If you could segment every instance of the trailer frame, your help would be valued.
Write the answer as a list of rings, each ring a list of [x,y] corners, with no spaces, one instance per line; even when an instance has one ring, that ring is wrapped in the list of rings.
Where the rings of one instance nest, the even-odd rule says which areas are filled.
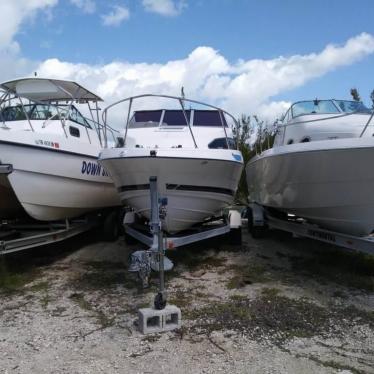
[[[280,212],[285,218],[281,218],[277,217],[264,207],[256,203],[250,203],[248,206],[248,229],[254,238],[264,236],[267,229],[276,229],[292,233],[296,237],[304,237],[335,245],[337,246],[371,255],[374,255],[374,236],[358,237],[325,229],[302,218],[297,217],[293,215]]]
[[[190,229],[171,236],[164,236],[164,242],[165,250],[171,250],[183,246],[204,240],[227,234],[234,230],[237,230],[238,241],[241,241],[241,222],[238,224],[238,216],[240,220],[240,213],[235,211],[238,215],[232,214],[231,210],[227,218],[223,217],[218,217],[213,221],[208,223],[202,224]],[[151,248],[154,244],[154,239],[148,225],[139,226],[135,223],[129,223],[125,215],[124,222],[125,220],[124,227],[125,235],[128,235]]]
[[[65,220],[65,222],[44,223],[36,221],[37,222],[19,223],[18,222],[12,223],[0,223],[0,233],[4,240],[0,240],[0,256],[25,250],[59,242],[90,230],[100,224],[100,216],[88,216],[84,218],[70,220]],[[13,239],[5,240],[9,232],[8,237],[17,236]]]

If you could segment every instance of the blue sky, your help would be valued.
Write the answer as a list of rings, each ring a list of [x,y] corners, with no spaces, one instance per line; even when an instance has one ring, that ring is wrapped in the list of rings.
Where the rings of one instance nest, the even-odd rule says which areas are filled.
[[[84,79],[108,99],[118,96],[118,92],[110,91],[113,80],[117,80],[117,90],[125,94],[138,93],[140,88],[176,91],[180,85],[188,85],[192,76],[200,76],[196,69],[209,69],[216,63],[221,65],[199,79],[209,83],[192,85],[188,93],[233,107],[235,111],[245,112],[258,110],[261,114],[273,103],[278,103],[268,112],[274,114],[290,101],[318,97],[347,98],[351,87],[357,87],[366,103],[370,92],[374,87],[374,25],[374,1],[316,0],[312,1],[280,0],[257,1],[239,0],[34,0],[34,6],[27,5],[27,0],[2,0],[16,11],[20,21],[9,32],[9,38],[0,45],[0,69],[2,60],[15,60],[15,64],[6,64],[0,78],[11,79],[15,75],[26,75],[34,69],[67,78]],[[319,67],[305,66],[302,57],[292,69],[302,69],[301,76],[306,76],[299,81],[295,72],[291,78],[286,74],[283,82],[274,86],[274,94],[268,86],[265,92],[261,92],[264,84],[271,85],[271,80],[259,79],[258,83],[251,85],[261,74],[268,74],[260,66],[252,67],[253,62],[259,60],[265,65],[271,64],[282,56],[292,62],[294,56],[318,56],[330,43],[342,49],[348,40],[359,37],[363,33],[369,36],[355,42],[347,56],[345,52],[328,62],[319,62]],[[191,73],[170,78],[160,77],[162,68],[172,61],[180,61],[177,68]],[[120,68],[128,71],[135,68],[136,84],[132,85],[133,80],[119,75]],[[187,59],[197,49],[204,46],[210,48],[199,52],[192,62]],[[217,93],[220,88],[233,93],[233,100]],[[108,65],[118,62],[117,73],[107,73]],[[98,79],[97,69],[105,70],[106,80]],[[130,88],[118,90],[119,82],[129,83]],[[54,72],[48,63],[52,58],[57,60]],[[248,90],[253,90],[250,94],[245,92],[244,78],[248,79]],[[200,66],[196,65],[208,55],[210,60]],[[242,62],[250,65],[244,72],[240,66]],[[152,84],[152,74],[156,74],[156,85]],[[106,16],[111,13],[113,17],[106,21]],[[240,105],[232,105],[234,98]],[[145,75],[149,84],[143,84]],[[17,48],[9,48],[12,42]],[[153,70],[155,63],[160,69]],[[90,75],[95,74],[95,78],[90,79]],[[352,60],[345,64],[344,59]]]

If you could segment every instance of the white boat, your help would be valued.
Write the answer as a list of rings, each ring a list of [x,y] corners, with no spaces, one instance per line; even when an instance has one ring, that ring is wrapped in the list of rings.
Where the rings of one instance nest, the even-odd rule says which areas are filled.
[[[32,218],[43,221],[52,221],[80,216],[88,212],[119,205],[120,201],[110,178],[102,167],[96,162],[101,147],[101,128],[98,121],[99,115],[98,103],[100,98],[75,82],[61,80],[37,78],[26,78],[5,82],[0,85],[2,92],[0,104],[0,219],[6,219],[16,215],[21,206]],[[92,119],[85,118],[76,107],[81,104],[86,104]]]
[[[117,148],[106,148],[100,154],[99,163],[104,166],[113,180],[124,205],[132,207],[138,215],[150,219],[149,177],[157,176],[160,196],[167,199],[166,216],[162,221],[162,228],[169,233],[177,233],[220,213],[224,207],[232,203],[237,189],[243,166],[242,154],[236,148],[225,117],[236,119],[221,109],[189,99],[163,95],[142,95],[136,97],[128,98],[112,105],[104,110],[103,117],[108,118],[109,109],[121,103],[129,103],[123,147]],[[153,101],[157,98],[176,100],[181,104],[181,109],[137,110],[131,115],[135,99],[149,98]],[[205,109],[185,109],[185,105],[204,105]]]
[[[265,207],[296,215],[324,228],[352,235],[365,236],[371,233],[374,229],[374,169],[371,164],[374,159],[374,127],[371,121],[374,114],[360,102],[341,100],[313,100],[294,103],[288,111],[275,136],[274,146],[251,159],[246,168],[249,196],[249,200]]]

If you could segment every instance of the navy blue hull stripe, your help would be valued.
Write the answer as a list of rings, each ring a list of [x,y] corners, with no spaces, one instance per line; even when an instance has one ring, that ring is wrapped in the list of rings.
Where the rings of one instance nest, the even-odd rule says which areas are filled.
[[[149,184],[141,184],[137,185],[132,185],[122,186],[118,188],[117,189],[118,192],[134,191],[139,190],[147,190],[151,187],[150,186]]]
[[[206,192],[223,194],[227,195],[234,196],[235,191],[229,189],[216,187],[206,186],[181,185],[175,184],[166,184],[166,189],[169,190],[187,191],[200,192]],[[132,185],[122,186],[118,188],[118,192],[122,192],[142,190],[148,190],[151,186],[148,184],[141,184],[137,185]]]

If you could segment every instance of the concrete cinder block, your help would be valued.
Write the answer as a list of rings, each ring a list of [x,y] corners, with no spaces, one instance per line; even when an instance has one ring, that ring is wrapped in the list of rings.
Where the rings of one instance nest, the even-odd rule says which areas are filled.
[[[177,307],[173,305],[167,305],[164,309],[158,310],[151,308],[145,308],[139,309],[138,313],[139,321],[139,329],[141,333],[146,334],[170,331],[181,327],[181,310]]]

